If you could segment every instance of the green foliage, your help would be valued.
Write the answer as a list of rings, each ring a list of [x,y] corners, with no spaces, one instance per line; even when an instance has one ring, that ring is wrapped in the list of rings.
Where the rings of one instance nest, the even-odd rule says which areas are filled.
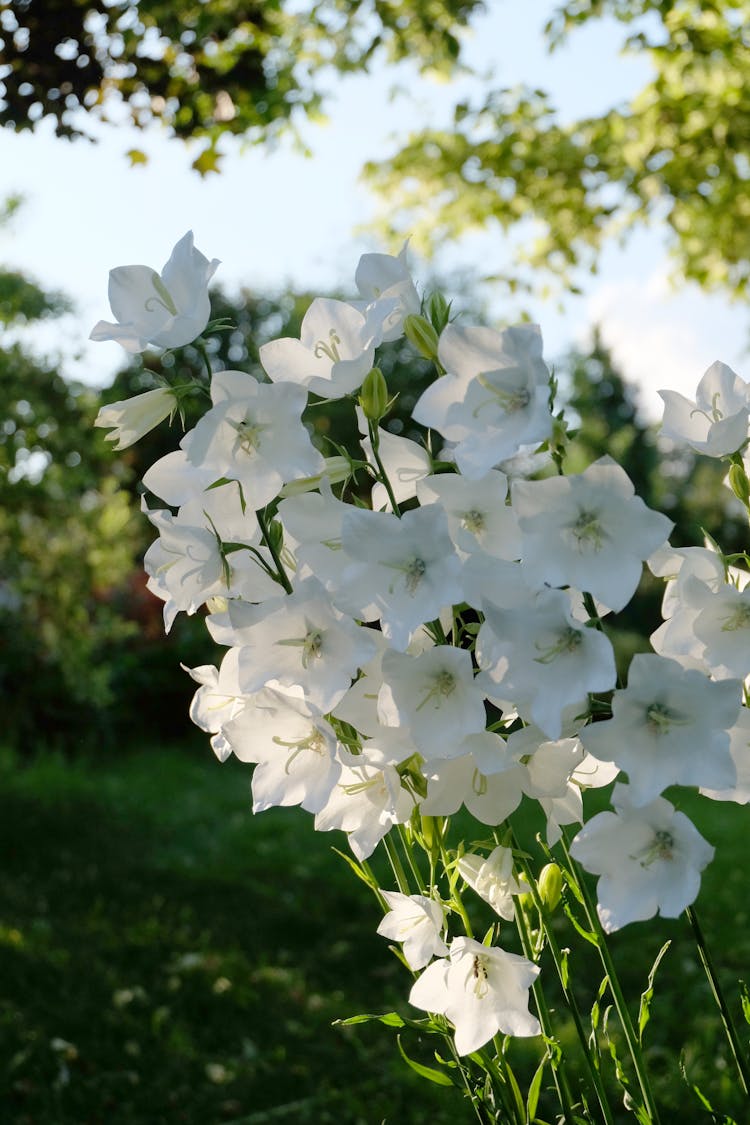
[[[708,288],[725,287],[738,296],[746,293],[750,279],[750,236],[746,139],[750,129],[750,3],[745,0],[573,0],[559,10],[546,29],[551,49],[579,25],[608,15],[637,28],[627,41],[627,52],[647,58],[654,76],[628,105],[615,107],[605,114],[561,125],[550,97],[541,89],[491,89],[479,104],[458,104],[451,130],[427,129],[415,135],[391,159],[368,166],[369,179],[385,195],[384,226],[391,234],[407,229],[424,249],[495,222],[508,231],[524,220],[533,220],[535,237],[523,244],[518,266],[532,268],[531,284],[538,285],[538,270],[554,274],[569,287],[575,266],[594,268],[604,241],[658,217],[669,225],[677,273]]]
[[[250,812],[248,769],[234,759],[220,767],[202,739],[169,752],[151,742],[106,758],[94,754],[70,763],[43,752],[24,769],[0,759],[0,846],[4,859],[0,876],[0,949],[5,967],[0,1022],[0,1119],[19,1125],[71,1125],[110,1119],[120,1125],[210,1125],[217,1123],[320,1125],[455,1125],[467,1109],[459,1092],[428,1087],[403,1065],[388,1029],[331,1026],[353,1006],[403,1005],[403,971],[375,930],[380,910],[331,850],[332,837],[312,832],[312,817],[298,809],[277,809],[255,819]]]
[[[138,528],[130,498],[120,485],[127,472],[107,456],[102,438],[92,427],[97,405],[96,394],[79,385],[66,382],[54,368],[0,337],[0,383],[3,405],[0,414],[0,658],[0,682],[4,701],[3,722],[7,740],[26,745],[43,732],[52,744],[67,738],[78,742],[87,728],[81,721],[82,709],[103,707],[111,698],[112,667],[109,648],[135,628],[110,604],[109,591],[133,572],[138,546]],[[46,294],[25,277],[0,272],[0,325],[59,312],[65,303],[58,296]]]
[[[322,112],[324,84],[319,73],[328,65],[342,72],[364,70],[381,46],[390,59],[417,58],[421,67],[450,72],[459,55],[458,31],[480,5],[480,0],[391,0],[311,0],[304,6],[284,0],[24,0],[0,4],[3,17],[0,59],[0,124],[19,130],[34,128],[40,119],[52,115],[58,136],[90,136],[76,109],[107,121],[114,106],[125,108],[134,125],[141,127],[158,120],[173,136],[207,142],[192,166],[203,175],[218,168],[217,142],[224,132],[264,142],[290,126],[301,112],[312,118]],[[128,154],[134,164],[146,159],[138,149]]]

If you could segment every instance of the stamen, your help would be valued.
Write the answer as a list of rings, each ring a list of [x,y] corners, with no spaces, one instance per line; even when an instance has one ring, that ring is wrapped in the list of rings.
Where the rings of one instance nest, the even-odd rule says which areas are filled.
[[[478,384],[491,393],[491,397],[478,404],[472,412],[472,416],[476,418],[481,410],[488,405],[498,406],[505,414],[514,414],[526,408],[531,401],[531,393],[528,386],[524,384],[515,388],[506,389],[491,382],[489,374],[481,373],[476,376]],[[507,377],[507,372],[502,372],[495,373]]]
[[[722,620],[721,631],[735,631],[750,626],[750,603],[745,602],[736,605],[732,611],[727,617]]]
[[[487,959],[479,955],[475,955],[473,959],[472,968],[471,972],[474,979],[473,989],[475,996],[479,999],[483,999],[487,994],[489,990],[487,966]]]
[[[668,734],[671,726],[683,726],[689,724],[690,719],[683,716],[659,702],[654,702],[646,710],[646,716],[647,724],[652,733],[658,736]]]
[[[313,354],[317,358],[327,357],[332,363],[341,361],[341,356],[338,347],[341,343],[341,339],[337,334],[334,329],[329,329],[329,342],[320,340],[316,343]]]
[[[151,278],[152,284],[156,292],[157,296],[149,297],[144,303],[146,311],[153,312],[156,306],[160,306],[173,316],[178,316],[178,310],[170,294],[159,275],[153,272]]]
[[[582,554],[590,551],[597,552],[601,550],[609,536],[602,526],[598,512],[582,509],[574,522],[566,527],[575,548]]]
[[[550,664],[560,655],[573,652],[583,643],[583,633],[569,625],[548,648],[544,649],[539,643],[535,643],[535,648],[542,654],[533,661],[542,664]]]
[[[262,433],[269,428],[268,424],[260,423],[253,420],[250,415],[247,415],[243,422],[232,424],[238,436],[238,445],[241,450],[248,455],[252,455],[258,450]]]
[[[673,836],[667,830],[657,830],[650,844],[640,852],[628,858],[637,860],[642,868],[647,868],[657,860],[671,861],[674,857],[674,846],[675,842]]]
[[[485,518],[485,514],[477,509],[470,509],[462,514],[461,521],[461,526],[477,537],[484,531],[486,523]]]
[[[307,669],[310,663],[321,656],[323,641],[323,633],[313,628],[308,630],[304,637],[294,638],[287,638],[279,640],[273,643],[281,646],[302,648],[302,655],[301,660],[303,668]]]
[[[415,710],[419,711],[432,699],[439,698],[434,707],[440,708],[440,701],[439,697],[446,698],[452,694],[456,686],[455,676],[447,670],[443,669],[432,678],[432,686],[425,695],[421,702]]]

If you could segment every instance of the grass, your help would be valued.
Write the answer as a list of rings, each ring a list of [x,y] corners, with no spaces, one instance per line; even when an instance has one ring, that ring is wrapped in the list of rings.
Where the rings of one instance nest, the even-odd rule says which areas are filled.
[[[281,1125],[453,1125],[473,1119],[459,1091],[431,1086],[412,1076],[398,1056],[392,1030],[376,1025],[335,1028],[334,1020],[362,1011],[406,1010],[408,976],[375,932],[379,914],[374,900],[331,848],[346,846],[341,834],[314,834],[310,816],[296,809],[249,813],[249,769],[233,760],[220,767],[201,743],[179,750],[149,749],[93,760],[40,755],[29,765],[7,757],[0,766],[0,941],[3,965],[0,1016],[0,1122],[4,1125],[157,1125],[161,1123]],[[712,1121],[689,1086],[695,1083],[719,1110],[750,1120],[736,1101],[725,1042],[684,919],[629,927],[612,942],[627,994],[637,1002],[654,956],[668,936],[674,941],[659,974],[646,1047],[666,1124]],[[717,848],[717,861],[706,873],[698,909],[735,1008],[750,953],[745,847],[746,810],[692,798],[680,803]],[[581,1005],[588,1011],[600,980],[593,951],[574,942],[560,914],[561,940],[575,946]],[[539,1044],[525,1044],[516,1051],[520,1071],[534,1072]],[[689,1083],[678,1074],[681,1051]],[[414,1031],[406,1046],[419,1055]],[[570,1041],[570,1027],[562,1022],[562,1039]]]

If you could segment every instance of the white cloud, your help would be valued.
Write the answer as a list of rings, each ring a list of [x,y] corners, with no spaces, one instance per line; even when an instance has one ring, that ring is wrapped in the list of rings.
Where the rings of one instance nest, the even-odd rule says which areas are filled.
[[[692,398],[699,379],[711,363],[720,359],[750,381],[750,362],[748,358],[748,326],[746,309],[729,305],[724,297],[702,293],[694,284],[675,291],[669,281],[668,263],[662,263],[644,277],[629,277],[601,284],[586,302],[585,325],[578,331],[578,344],[585,346],[590,343],[592,329],[598,325],[604,343],[611,351],[614,360],[628,379],[637,383],[641,390],[640,400],[643,411],[651,419],[661,418],[662,404],[657,392],[664,388],[676,390]]]

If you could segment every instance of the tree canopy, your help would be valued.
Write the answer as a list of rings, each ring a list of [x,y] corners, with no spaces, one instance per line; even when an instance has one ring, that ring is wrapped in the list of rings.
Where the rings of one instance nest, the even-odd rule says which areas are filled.
[[[569,286],[578,266],[594,269],[604,241],[654,219],[667,223],[677,273],[708,288],[726,287],[737,297],[747,293],[750,282],[750,163],[746,146],[750,130],[750,2],[746,0],[571,0],[556,10],[545,31],[552,51],[582,24],[608,15],[628,26],[627,50],[648,59],[653,77],[628,104],[613,107],[606,113],[563,124],[549,95],[541,89],[489,89],[481,102],[457,104],[451,126],[445,129],[428,128],[416,134],[390,158],[368,167],[369,180],[384,197],[384,225],[394,233],[407,229],[427,249],[471,229],[496,224],[507,231],[530,219],[533,236],[524,241],[520,260],[534,271],[550,271]]]
[[[16,0],[0,3],[0,123],[18,131],[31,128],[50,115],[60,137],[92,136],[85,114],[102,120],[126,118],[140,128],[157,120],[183,140],[194,138],[207,142],[193,165],[200,173],[216,169],[216,142],[224,132],[263,142],[295,123],[295,115],[316,115],[322,110],[327,69],[342,72],[366,69],[379,47],[393,60],[415,58],[423,69],[449,70],[459,55],[458,33],[482,0],[150,0]],[[133,161],[143,157],[133,150]]]

